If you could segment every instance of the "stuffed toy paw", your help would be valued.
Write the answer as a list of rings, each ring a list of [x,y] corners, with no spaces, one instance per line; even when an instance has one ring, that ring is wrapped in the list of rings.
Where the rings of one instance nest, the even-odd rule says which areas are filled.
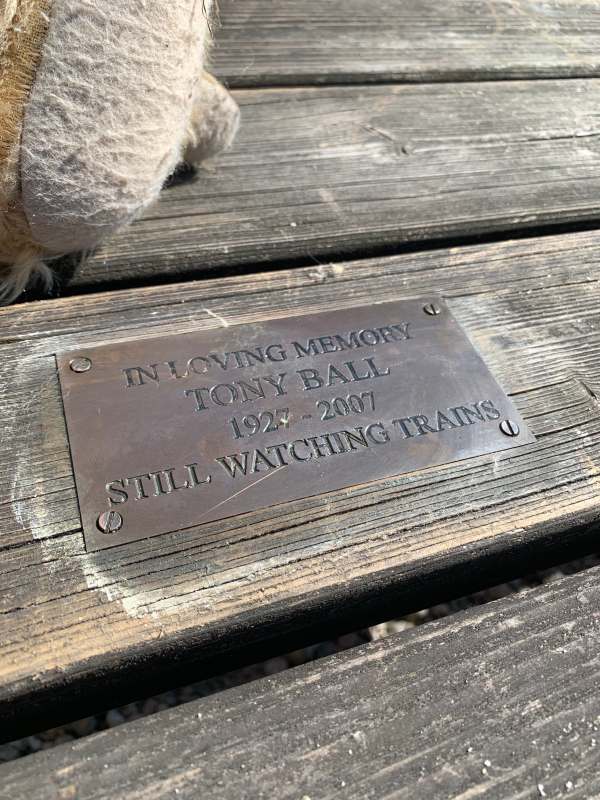
[[[89,249],[135,218],[158,197],[162,185],[181,160],[197,163],[229,146],[236,132],[240,111],[226,90],[203,69],[209,38],[209,17],[212,0],[0,0],[0,298],[5,302],[15,299],[33,278],[49,283],[52,257]]]

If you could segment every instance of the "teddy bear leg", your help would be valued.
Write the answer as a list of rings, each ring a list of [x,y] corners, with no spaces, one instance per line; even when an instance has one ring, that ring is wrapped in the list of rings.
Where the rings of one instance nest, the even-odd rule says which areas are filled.
[[[236,134],[239,125],[240,113],[238,105],[227,90],[210,74],[204,71],[197,88],[189,126],[186,146],[184,150],[183,157],[186,162],[195,165],[227,149],[231,144]]]
[[[142,213],[158,196],[163,183],[182,157],[195,93],[208,39],[208,0],[119,0],[117,12],[111,3],[100,3],[93,0],[54,0],[41,60],[24,114],[20,174],[23,206],[33,241],[51,255],[90,250]]]

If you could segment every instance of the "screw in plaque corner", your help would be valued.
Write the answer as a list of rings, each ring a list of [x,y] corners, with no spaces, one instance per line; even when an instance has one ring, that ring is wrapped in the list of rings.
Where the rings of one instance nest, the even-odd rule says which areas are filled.
[[[441,309],[439,305],[432,302],[427,304],[423,307],[423,311],[427,314],[431,316],[435,316],[441,314]]]
[[[105,534],[112,534],[118,532],[123,525],[123,517],[118,511],[110,510],[100,514],[97,520],[97,526],[100,531]]]
[[[71,370],[76,373],[82,373],[86,372],[90,370],[92,366],[92,360],[86,357],[76,357],[70,361],[69,365]]]
[[[514,421],[510,419],[504,419],[499,425],[500,431],[505,435],[510,437],[514,437],[519,435],[520,431],[518,424]]]

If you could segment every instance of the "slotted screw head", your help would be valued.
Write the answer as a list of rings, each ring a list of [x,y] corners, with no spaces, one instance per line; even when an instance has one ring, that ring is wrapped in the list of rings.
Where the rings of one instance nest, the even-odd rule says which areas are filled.
[[[109,534],[115,533],[120,530],[123,524],[123,517],[118,511],[110,510],[100,514],[97,520],[97,527],[102,533]]]
[[[518,424],[512,420],[506,419],[501,422],[499,426],[502,433],[508,436],[513,437],[519,435],[520,431]]]
[[[437,304],[433,303],[428,303],[423,307],[423,311],[427,314],[433,316],[437,315],[441,313],[441,308]]]
[[[90,359],[86,357],[78,357],[71,360],[69,365],[71,370],[77,373],[81,373],[89,371],[92,367],[92,363]]]

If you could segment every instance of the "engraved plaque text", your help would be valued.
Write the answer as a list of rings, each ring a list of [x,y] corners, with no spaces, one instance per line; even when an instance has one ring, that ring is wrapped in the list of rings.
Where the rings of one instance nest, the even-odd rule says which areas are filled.
[[[95,550],[394,475],[530,443],[533,436],[441,299],[429,297],[293,317],[84,349],[57,357],[83,527],[87,548]]]

